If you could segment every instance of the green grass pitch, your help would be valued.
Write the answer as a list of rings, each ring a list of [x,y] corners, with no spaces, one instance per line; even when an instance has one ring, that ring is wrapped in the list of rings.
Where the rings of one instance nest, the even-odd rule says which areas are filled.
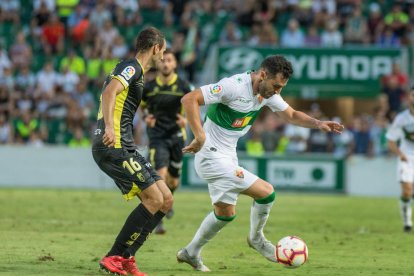
[[[297,269],[287,269],[278,264],[268,262],[256,252],[247,246],[246,239],[249,227],[249,217],[250,199],[244,196],[239,197],[237,218],[220,232],[205,248],[202,255],[205,263],[213,272],[207,275],[404,275],[414,275],[414,233],[403,233],[397,199],[347,197],[342,195],[302,194],[279,192],[265,230],[267,238],[275,242],[287,235],[298,235],[306,241],[309,249],[309,262]],[[137,201],[125,202],[119,193],[114,191],[31,189],[10,189],[0,189],[0,275],[101,275],[98,269],[98,260],[110,247],[125,218],[136,205]],[[137,261],[141,270],[155,276],[200,275],[185,264],[177,264],[175,257],[176,251],[188,243],[206,214],[212,209],[207,191],[197,191],[179,190],[175,196],[175,216],[166,222],[167,234],[162,236],[152,235],[137,255]]]

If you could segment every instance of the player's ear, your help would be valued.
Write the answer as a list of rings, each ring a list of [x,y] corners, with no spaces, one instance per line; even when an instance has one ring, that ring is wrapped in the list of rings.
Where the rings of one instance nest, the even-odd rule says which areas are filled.
[[[266,71],[262,70],[260,70],[260,79],[262,80],[266,79],[267,74]]]

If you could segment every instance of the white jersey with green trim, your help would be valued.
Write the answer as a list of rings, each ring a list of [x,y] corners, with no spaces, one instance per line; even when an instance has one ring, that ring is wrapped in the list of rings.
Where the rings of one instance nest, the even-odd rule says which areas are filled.
[[[266,100],[259,95],[253,95],[252,82],[250,71],[242,74],[237,74],[230,77],[222,79],[218,82],[200,87],[203,95],[205,104],[208,105],[208,109],[206,119],[203,128],[206,134],[206,145],[214,148],[221,152],[235,153],[238,139],[247,133],[251,126],[263,107],[267,106],[273,111],[284,111],[289,106],[280,95],[275,95]]]
[[[399,113],[395,118],[392,124],[387,131],[386,136],[387,139],[395,142],[400,141],[399,149],[405,154],[410,156],[410,158],[414,158],[414,115],[408,109]]]

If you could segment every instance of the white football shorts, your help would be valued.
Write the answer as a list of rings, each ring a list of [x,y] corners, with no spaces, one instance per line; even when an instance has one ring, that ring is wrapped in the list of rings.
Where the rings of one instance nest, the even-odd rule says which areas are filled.
[[[196,154],[194,162],[196,171],[199,177],[207,181],[210,196],[213,204],[221,202],[233,205],[236,205],[239,194],[250,187],[258,178],[257,176],[242,167],[238,166],[238,160],[236,155],[226,155],[215,153],[213,148],[204,147],[201,151]]]
[[[413,157],[409,157],[407,156],[408,161],[403,161],[399,160],[398,163],[398,177],[400,182],[414,183],[414,155]]]

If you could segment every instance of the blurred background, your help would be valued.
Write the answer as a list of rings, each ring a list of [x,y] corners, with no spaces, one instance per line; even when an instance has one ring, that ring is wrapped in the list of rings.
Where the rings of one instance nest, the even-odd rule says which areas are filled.
[[[222,77],[258,68],[262,59],[271,54],[283,54],[293,63],[295,74],[282,94],[290,105],[320,119],[329,119],[342,122],[347,128],[342,135],[333,135],[286,124],[268,110],[263,111],[250,132],[239,144],[240,164],[282,188],[300,190],[342,192],[358,195],[396,196],[400,193],[396,178],[396,161],[388,152],[385,133],[390,123],[397,113],[406,107],[406,95],[413,83],[412,76],[414,65],[414,1],[304,0],[141,0],[0,0],[0,186],[114,187],[111,181],[98,170],[90,155],[90,137],[95,124],[102,84],[106,76],[120,60],[135,55],[134,42],[139,31],[148,26],[155,26],[164,32],[169,46],[177,56],[179,63],[178,74],[189,80],[195,87],[217,81]],[[182,186],[204,187],[204,183],[195,174],[191,157],[186,157],[183,169]],[[135,121],[136,142],[145,153],[147,142],[144,124],[138,112]],[[144,77],[149,81],[155,76],[153,71]]]

